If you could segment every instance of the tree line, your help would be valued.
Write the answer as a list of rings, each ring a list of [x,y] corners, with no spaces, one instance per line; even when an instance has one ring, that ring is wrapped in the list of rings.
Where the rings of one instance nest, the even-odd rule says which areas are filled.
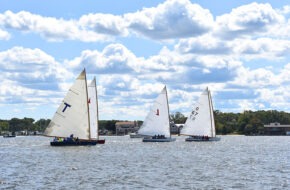
[[[290,113],[282,111],[271,110],[267,111],[262,110],[258,111],[245,111],[242,113],[224,113],[218,110],[215,110],[214,113],[216,128],[216,134],[235,134],[256,135],[263,134],[264,130],[264,125],[272,123],[277,122],[281,124],[290,124]],[[177,113],[171,115],[171,119],[176,123],[185,123],[187,118],[179,112],[175,112]]]
[[[245,111],[242,113],[225,113],[215,109],[214,114],[215,118],[216,130],[217,134],[247,134],[245,135],[254,134],[263,134],[264,124],[267,124],[277,122],[283,124],[290,124],[290,113],[285,112],[281,111],[272,110],[266,111],[263,110],[259,111]],[[32,118],[28,118],[24,117],[23,119],[13,118],[9,120],[0,120],[0,133],[8,131],[12,132],[21,131],[36,131],[43,132],[48,125],[51,119],[40,119],[36,121]],[[114,134],[115,130],[115,123],[120,120],[99,120],[99,130],[108,130]],[[170,119],[175,123],[181,124],[185,122],[187,118],[180,112],[175,113],[170,115]],[[143,121],[138,121],[140,127]]]

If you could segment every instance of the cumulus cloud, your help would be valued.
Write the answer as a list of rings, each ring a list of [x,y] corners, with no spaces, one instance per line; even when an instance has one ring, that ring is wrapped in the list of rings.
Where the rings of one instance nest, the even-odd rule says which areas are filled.
[[[219,39],[210,35],[205,35],[195,38],[184,39],[180,40],[178,44],[175,47],[176,50],[182,53],[202,54],[228,54],[232,52],[231,49],[230,45],[225,41]]]
[[[69,78],[70,74],[51,56],[39,49],[32,49],[20,47],[13,47],[13,48],[0,52],[0,62],[1,74],[0,78],[4,80],[4,79],[15,80],[20,82],[21,84],[30,86],[30,88],[45,88],[43,89],[54,87],[55,83],[54,83],[56,79],[62,79]]]
[[[264,37],[252,39],[237,39],[229,41],[216,38],[210,35],[207,35],[196,38],[192,38],[185,40],[180,40],[178,44],[175,46],[175,50],[183,54],[190,54],[197,55],[201,57],[215,57],[220,58],[229,56],[238,59],[244,58],[249,59],[265,59],[274,60],[278,58],[284,58],[288,56],[290,51],[290,41],[286,39],[278,39],[268,38]]]
[[[143,58],[138,58],[129,50],[122,44],[111,44],[107,46],[101,51],[96,50],[90,51],[92,50],[86,50],[82,52],[80,56],[75,58],[72,60],[66,60],[67,64],[71,66],[72,68],[80,70],[80,69],[85,67],[88,68],[89,72],[100,73],[127,73],[131,73],[135,71],[137,72],[141,70],[139,64],[143,62]]]
[[[47,104],[56,103],[55,99],[59,99],[54,97],[58,96],[58,97],[62,95],[63,94],[58,92],[52,91],[47,89],[43,90],[26,87],[16,81],[5,79],[0,84],[0,105],[3,104],[12,104],[23,105],[21,104],[37,106]]]
[[[281,10],[275,10],[268,4],[253,3],[235,8],[230,13],[215,17],[215,21],[209,11],[187,0],[169,0],[152,8],[144,8],[139,11],[118,16],[109,14],[86,14],[77,19],[66,20],[61,18],[47,17],[23,11],[16,13],[7,11],[0,15],[0,40],[8,40],[12,37],[8,32],[13,31],[13,35],[17,34],[16,30],[26,33],[35,33],[50,41],[75,40],[85,42],[96,42],[109,40],[116,37],[133,37],[138,42],[138,37],[144,37],[159,41],[160,52],[144,57],[126,46],[126,40],[104,45],[104,49],[89,49],[83,50],[72,59],[58,60],[40,49],[31,49],[18,46],[0,52],[0,78],[2,82],[0,86],[0,106],[6,102],[13,103],[41,104],[44,100],[54,105],[58,104],[66,91],[82,69],[86,68],[89,77],[96,75],[100,102],[100,114],[111,115],[109,119],[119,119],[121,114],[135,117],[135,112],[141,112],[138,116],[144,116],[162,88],[167,84],[171,111],[188,111],[207,85],[212,89],[215,107],[224,111],[242,111],[246,109],[259,109],[278,108],[282,105],[289,105],[290,94],[287,90],[290,86],[290,65],[289,61],[290,45],[289,41],[290,21],[287,17],[289,7],[285,7]]]
[[[185,38],[193,36],[197,36],[205,33],[209,31],[213,25],[213,17],[207,9],[203,9],[200,5],[194,4],[187,0],[169,0],[161,4],[156,7],[150,8],[145,8],[141,11],[124,15],[124,19],[125,18],[129,24],[129,28],[138,33],[150,38],[155,39],[166,39]]]
[[[0,14],[0,26],[9,29],[13,29],[25,32],[31,32],[39,34],[44,38],[51,41],[76,40],[87,42],[96,41],[103,41],[110,40],[110,36],[108,34],[109,28],[99,23],[98,27],[93,27],[90,21],[90,15],[82,17],[80,21],[76,20],[65,20],[61,18],[59,19],[52,17],[43,17],[43,16],[24,11],[21,11],[17,13],[14,13],[10,11],[6,11],[4,14]],[[115,29],[111,28],[111,33]]]
[[[247,56],[248,58],[257,59],[261,58],[270,59],[275,59],[285,57],[289,55],[290,51],[290,41],[288,40],[280,40],[268,38],[257,38],[259,39],[251,40],[236,40],[231,44],[232,50],[233,48],[233,53],[238,54],[242,56]]]
[[[271,4],[264,4],[253,3],[246,5],[233,9],[231,13],[216,17],[216,34],[226,39],[231,39],[241,37],[246,37],[255,35],[260,34],[267,33],[270,28],[275,26],[284,21],[284,17],[272,8]]]
[[[0,40],[9,40],[11,36],[7,31],[1,30],[1,27],[0,30]]]
[[[109,14],[89,14],[81,17],[78,22],[82,29],[92,30],[93,31],[97,33],[106,34],[114,36],[126,36],[128,32],[124,20],[121,16],[117,16]]]
[[[232,83],[238,86],[250,88],[260,88],[272,86],[276,86],[280,85],[280,82],[279,77],[278,77],[270,70],[264,68],[252,69],[241,67],[238,71],[237,75],[235,79]]]

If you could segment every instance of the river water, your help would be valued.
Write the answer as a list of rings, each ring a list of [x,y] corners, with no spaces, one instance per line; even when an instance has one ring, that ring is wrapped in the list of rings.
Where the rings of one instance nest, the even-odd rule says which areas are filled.
[[[215,142],[184,142],[185,137],[177,137],[176,142],[162,143],[143,143],[141,139],[131,139],[127,136],[111,137],[104,137],[107,144],[88,147],[49,147],[50,138],[35,136],[35,137],[0,138],[0,189],[109,189],[224,189],[290,189],[290,137],[248,136],[221,136],[221,141]]]

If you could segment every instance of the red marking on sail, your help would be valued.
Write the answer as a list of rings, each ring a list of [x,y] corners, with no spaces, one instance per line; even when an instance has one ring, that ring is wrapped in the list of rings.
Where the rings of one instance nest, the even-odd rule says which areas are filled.
[[[88,100],[88,104],[90,104],[90,97]]]
[[[159,109],[157,109],[156,115],[159,116]]]

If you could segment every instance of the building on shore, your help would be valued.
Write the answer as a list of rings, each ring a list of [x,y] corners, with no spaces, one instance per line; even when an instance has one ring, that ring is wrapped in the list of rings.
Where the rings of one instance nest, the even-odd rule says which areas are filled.
[[[264,135],[290,135],[290,125],[281,125],[280,123],[276,122],[275,123],[271,123],[268,125],[264,125]]]
[[[130,133],[134,133],[138,131],[139,127],[138,126],[138,122],[136,121],[122,121],[120,122],[116,122],[115,125],[116,131],[116,135],[126,135]]]
[[[180,131],[184,124],[175,124],[174,122],[170,122],[170,130],[171,134],[178,134],[179,136]]]

